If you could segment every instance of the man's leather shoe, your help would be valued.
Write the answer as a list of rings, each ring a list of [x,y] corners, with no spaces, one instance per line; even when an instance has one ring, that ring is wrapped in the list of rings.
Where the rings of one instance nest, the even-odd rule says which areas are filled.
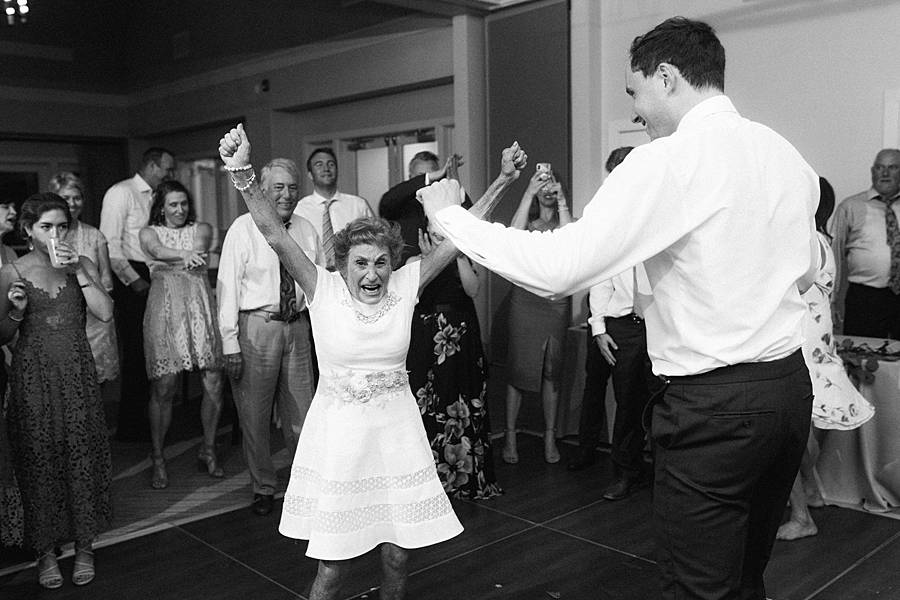
[[[642,480],[624,477],[619,477],[602,492],[602,497],[609,501],[615,501],[624,499],[631,495],[642,486]]]
[[[567,464],[567,471],[580,471],[597,463],[597,454],[596,450],[589,450],[587,451],[583,450],[578,453],[576,458]]]
[[[252,508],[253,513],[259,516],[265,516],[271,513],[273,509],[274,499],[273,495],[258,494],[254,494],[254,498]]]

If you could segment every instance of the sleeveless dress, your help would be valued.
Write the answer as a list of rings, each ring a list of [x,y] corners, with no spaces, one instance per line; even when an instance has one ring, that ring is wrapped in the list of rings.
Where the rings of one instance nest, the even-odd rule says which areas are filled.
[[[307,556],[324,560],[344,560],[363,554],[385,541],[408,549],[434,544],[457,536],[463,530],[437,477],[433,456],[404,367],[410,338],[410,324],[418,290],[419,262],[395,270],[389,280],[387,293],[376,306],[365,305],[352,298],[341,275],[319,268],[315,295],[309,307],[320,372],[319,384],[301,432],[278,530],[287,537],[309,540]]]
[[[189,270],[157,261],[150,261],[151,284],[143,323],[145,360],[148,378],[154,380],[161,377],[195,369],[211,370],[223,368],[224,362],[216,312],[206,266]],[[195,223],[176,229],[161,226],[151,226],[162,245],[170,249],[193,250],[197,227]]]
[[[833,289],[835,273],[835,259],[827,239],[819,232],[819,245],[825,250],[826,260],[813,286],[803,294],[803,300],[807,303],[808,309],[803,322],[804,341],[802,351],[812,379],[814,395],[812,418],[813,425],[820,429],[850,430],[858,427],[874,416],[874,407],[860,394],[847,375],[843,361],[837,353],[833,335],[831,308],[831,296]]]
[[[86,332],[97,370],[99,383],[116,379],[119,375],[119,366],[117,340],[114,319],[107,322],[101,321],[88,312],[86,318]],[[100,249],[108,244],[106,238],[97,228],[79,222],[76,228],[70,230],[66,237],[66,241],[72,245],[79,255],[87,257],[99,268],[99,259]],[[101,282],[104,286],[107,282]]]
[[[412,322],[412,336],[407,362],[411,387],[417,399],[422,418],[435,459],[438,475],[446,493],[454,498],[487,499],[502,493],[494,472],[487,394],[486,371],[479,324],[473,301],[463,289],[455,260],[440,273],[423,291]]]
[[[110,449],[94,363],[85,332],[85,301],[76,277],[70,272],[63,288],[53,297],[24,278],[28,303],[14,352],[10,381],[8,424],[13,461],[24,507],[25,545],[41,552],[64,542],[91,540],[108,525],[111,515],[110,491],[111,469]]]

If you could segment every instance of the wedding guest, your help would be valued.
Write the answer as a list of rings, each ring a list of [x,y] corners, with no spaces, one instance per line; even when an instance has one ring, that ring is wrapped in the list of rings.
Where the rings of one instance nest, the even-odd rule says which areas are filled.
[[[23,521],[22,506],[18,486],[15,481],[7,424],[6,394],[8,382],[7,359],[8,351],[5,346],[0,351],[0,546],[21,546],[23,539]],[[16,210],[13,202],[0,199],[0,238],[14,229],[16,220]],[[0,265],[14,262],[17,257],[12,248],[0,242]]]
[[[818,529],[808,507],[823,507],[824,502],[818,489],[813,471],[819,454],[819,442],[824,433],[830,430],[853,430],[874,417],[874,407],[859,392],[848,377],[843,361],[838,354],[833,336],[831,301],[835,278],[835,260],[826,231],[826,225],[834,207],[835,200],[833,189],[826,179],[820,177],[820,201],[815,217],[819,244],[823,257],[822,266],[812,287],[802,295],[808,309],[803,322],[804,342],[802,348],[805,361],[809,369],[813,387],[812,422],[805,452],[790,494],[791,511],[788,520],[780,526],[777,532],[777,540],[793,540],[817,535]]]
[[[241,124],[221,138],[219,151],[258,228],[303,290],[307,299],[314,329],[330,333],[319,338],[320,383],[300,436],[279,530],[289,537],[309,540],[307,555],[320,560],[310,600],[336,599],[351,559],[379,547],[383,576],[380,597],[385,600],[399,600],[405,597],[408,549],[431,545],[459,535],[462,529],[436,476],[434,463],[405,369],[411,319],[416,299],[424,287],[455,258],[456,250],[446,242],[424,258],[398,269],[402,242],[398,226],[377,218],[356,219],[335,236],[336,273],[315,265],[285,227],[282,218],[256,182],[250,161],[250,145]],[[486,216],[477,209],[503,193],[527,159],[516,144],[503,152],[501,173],[472,212]]]
[[[6,343],[18,332],[11,373],[8,422],[14,467],[24,506],[26,545],[38,552],[38,583],[45,588],[59,588],[63,583],[54,547],[74,540],[75,556],[72,580],[75,585],[85,585],[94,579],[93,539],[109,523],[111,466],[109,445],[95,366],[85,332],[85,310],[105,322],[112,318],[113,302],[100,283],[98,270],[90,259],[80,256],[65,239],[71,219],[66,201],[53,193],[42,193],[29,197],[21,208],[21,228],[33,249],[17,260],[0,268],[0,289],[8,291],[0,297],[0,343]]]
[[[566,330],[570,321],[570,301],[568,297],[549,299],[538,296],[516,285],[511,292],[509,322],[508,381],[506,391],[506,420],[505,439],[502,455],[503,461],[513,465],[518,462],[516,427],[523,392],[540,392],[544,418],[544,458],[547,463],[556,463],[561,459],[556,442],[556,423]],[[510,228],[531,231],[552,231],[572,222],[567,200],[558,174],[539,170],[534,173],[510,224]]]
[[[168,486],[168,478],[163,451],[165,437],[172,419],[172,403],[181,372],[196,370],[200,372],[203,389],[201,408],[203,440],[197,459],[210,476],[220,478],[225,475],[217,463],[215,444],[216,430],[222,406],[224,360],[206,261],[213,238],[212,226],[196,221],[193,200],[187,189],[177,181],[164,181],[156,188],[148,225],[140,231],[141,249],[147,257],[151,283],[144,320],[144,351],[148,378],[151,384],[149,408],[152,446],[152,487],[159,490]]]
[[[49,191],[57,194],[67,202],[72,219],[66,239],[79,255],[88,257],[97,266],[100,276],[100,282],[108,293],[112,292],[114,285],[106,238],[97,228],[80,221],[85,199],[85,188],[80,178],[71,172],[59,172],[50,179]],[[98,374],[98,382],[102,386],[118,378],[119,374],[118,348],[114,320],[106,322],[101,321],[88,312],[86,319],[86,332]]]

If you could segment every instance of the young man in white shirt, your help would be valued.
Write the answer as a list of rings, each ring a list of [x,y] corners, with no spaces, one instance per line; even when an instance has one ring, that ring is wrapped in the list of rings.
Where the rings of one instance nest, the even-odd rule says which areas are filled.
[[[162,181],[174,178],[175,162],[172,153],[162,148],[151,148],[143,153],[140,170],[132,177],[114,184],[103,197],[99,229],[107,239],[111,267],[115,274],[113,296],[115,302],[118,339],[124,349],[121,367],[121,392],[116,435],[120,441],[149,441],[150,432],[147,412],[149,383],[147,377],[143,346],[143,320],[150,283],[146,257],[140,245],[139,231],[148,224],[153,191]]]
[[[366,200],[355,195],[339,192],[337,188],[338,168],[335,152],[330,148],[324,147],[313,150],[307,160],[307,174],[314,186],[314,193],[300,199],[295,212],[312,223],[321,239],[327,267],[334,268],[333,244],[330,238],[345,227],[348,223],[357,218],[375,216]]]
[[[225,236],[217,276],[218,317],[226,363],[242,431],[244,456],[250,472],[254,496],[253,512],[263,517],[272,511],[277,482],[269,444],[273,402],[277,406],[289,461],[293,458],[302,426],[314,393],[309,319],[302,290],[280,265],[279,260],[247,213],[236,219]],[[321,245],[312,223],[294,213],[299,195],[299,170],[292,160],[280,158],[271,160],[260,172],[261,187],[273,203],[291,235],[314,263],[323,264]]]
[[[799,294],[810,286],[820,265],[813,218],[818,200],[818,176],[791,145],[772,130],[741,117],[724,93],[725,52],[709,25],[676,16],[633,41],[625,91],[633,97],[635,117],[646,123],[651,143],[635,148],[600,187],[579,221],[554,231],[536,234],[482,222],[460,207],[458,184],[444,180],[420,191],[427,217],[469,257],[531,291],[551,297],[567,295],[607,279],[643,261],[654,296],[644,308],[653,371],[669,382],[653,408],[652,429],[655,463],[653,503],[664,598],[765,599],[763,575],[808,435],[813,397],[809,375],[801,353],[801,322],[807,309]],[[475,204],[475,213],[491,208]]]

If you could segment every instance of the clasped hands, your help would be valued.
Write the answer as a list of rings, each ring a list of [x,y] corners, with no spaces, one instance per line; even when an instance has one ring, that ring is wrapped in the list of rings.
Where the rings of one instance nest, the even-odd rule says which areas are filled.
[[[417,191],[416,197],[422,204],[427,217],[430,221],[434,222],[434,215],[440,210],[450,206],[461,205],[465,198],[465,191],[455,179],[443,179]],[[527,165],[527,155],[516,141],[509,147],[504,149],[501,154],[501,171],[500,176],[514,180],[518,178],[522,169]]]

